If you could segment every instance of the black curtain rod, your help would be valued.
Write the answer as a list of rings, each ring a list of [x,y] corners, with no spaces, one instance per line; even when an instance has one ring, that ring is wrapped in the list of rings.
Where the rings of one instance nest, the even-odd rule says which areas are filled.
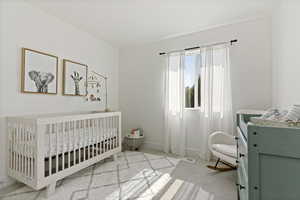
[[[201,46],[197,46],[195,47],[187,48],[183,49],[184,51],[193,50],[201,48]],[[239,42],[237,41],[239,40],[235,39],[228,42],[232,45],[233,45],[233,43]],[[167,53],[165,52],[160,52],[159,55],[164,55]],[[224,42],[220,43],[216,43],[215,45],[221,44]],[[207,46],[213,46],[214,44],[210,45],[204,45]],[[226,43],[225,41],[224,43]]]

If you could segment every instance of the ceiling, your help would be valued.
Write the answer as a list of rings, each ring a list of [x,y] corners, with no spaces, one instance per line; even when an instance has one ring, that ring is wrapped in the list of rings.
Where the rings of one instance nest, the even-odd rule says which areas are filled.
[[[53,15],[75,26],[92,34],[97,37],[106,41],[117,47],[122,47],[130,45],[135,45],[152,42],[206,29],[210,27],[249,19],[262,16],[269,15],[271,0],[26,0],[31,4],[40,8],[49,14]]]

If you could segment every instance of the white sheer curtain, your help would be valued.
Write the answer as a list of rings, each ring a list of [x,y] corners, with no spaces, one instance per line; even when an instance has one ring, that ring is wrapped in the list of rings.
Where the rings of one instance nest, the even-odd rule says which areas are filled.
[[[186,140],[184,116],[184,59],[184,55],[179,53],[171,54],[166,56],[167,61],[166,65],[165,76],[165,114],[164,118],[165,122],[165,140],[164,151],[168,153],[172,153],[177,155],[184,156],[185,154],[186,144],[185,140]]]
[[[202,98],[201,107],[199,129],[200,153],[200,157],[209,161],[210,157],[210,153],[208,149],[208,139],[209,135],[215,131],[225,131],[230,134],[233,134],[233,124],[232,101],[231,87],[230,70],[229,47],[228,45],[221,45],[217,46],[204,48],[200,50],[201,58],[200,70],[201,72],[201,96]]]
[[[199,146],[200,157],[207,160],[210,160],[210,153],[208,147],[208,136],[215,131],[225,131],[231,135],[233,132],[233,123],[232,102],[231,89],[230,70],[229,49],[229,45],[219,45],[217,46],[202,48],[198,51],[190,52],[193,53],[199,54],[199,59],[195,64],[197,69],[195,71],[200,72],[201,90],[200,94],[201,100],[199,107],[194,109],[199,113],[199,124],[194,124],[188,129],[197,133]],[[185,112],[194,112],[196,111],[185,110],[184,73],[184,61],[186,52],[178,53],[166,55],[165,86],[165,127],[165,143],[164,148],[165,152],[185,156],[186,150],[186,121]]]

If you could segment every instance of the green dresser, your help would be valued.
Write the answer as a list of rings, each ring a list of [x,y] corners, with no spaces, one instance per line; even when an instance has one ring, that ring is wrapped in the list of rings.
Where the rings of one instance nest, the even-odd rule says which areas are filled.
[[[238,154],[237,187],[240,200],[300,200],[300,129],[293,127],[272,127],[255,125],[250,122],[250,118],[254,116],[260,116],[261,112],[253,111],[240,111],[237,115],[237,128],[238,136],[236,137],[238,150]]]

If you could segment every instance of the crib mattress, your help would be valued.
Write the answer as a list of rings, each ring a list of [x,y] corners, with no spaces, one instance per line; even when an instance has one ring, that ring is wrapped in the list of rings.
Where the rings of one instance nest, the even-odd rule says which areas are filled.
[[[113,141],[117,138],[117,129],[113,128],[105,131],[101,131],[101,134],[94,134],[93,136],[91,132],[85,131],[80,132],[75,134],[70,133],[70,134],[67,133],[63,134],[59,133],[59,134],[54,133],[50,134],[45,134],[44,145],[44,153],[45,157],[53,156],[58,154],[65,153],[81,148],[93,145],[100,143],[111,145]],[[31,153],[39,150],[34,148],[36,141],[32,140],[26,142],[26,146],[31,147]],[[25,154],[23,146],[24,142],[18,145],[14,150],[14,152],[19,153],[23,155]]]
[[[73,138],[70,139],[70,143],[68,140],[64,140],[66,141],[60,140],[56,141],[56,139],[55,137],[51,137],[51,145],[48,143],[46,146],[45,153],[45,157],[49,157],[49,155],[53,156],[54,155],[68,152],[77,149],[85,147],[104,142],[110,145],[112,140],[112,139],[116,138],[116,134],[115,136],[107,134],[100,138],[85,138],[77,139],[77,137]],[[58,146],[57,144],[58,141]]]

